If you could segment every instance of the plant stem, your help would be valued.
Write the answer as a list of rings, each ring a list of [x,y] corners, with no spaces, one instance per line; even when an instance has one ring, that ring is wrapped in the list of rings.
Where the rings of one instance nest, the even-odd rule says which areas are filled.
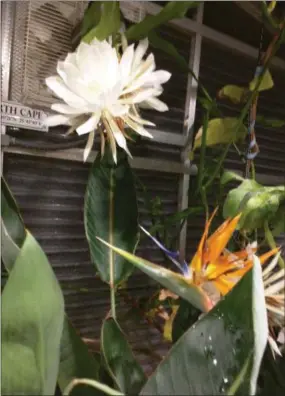
[[[206,218],[206,222],[208,222],[209,216],[209,210],[208,206],[206,190],[205,187],[202,187],[201,190],[201,196],[203,204],[205,208]]]
[[[116,319],[116,308],[115,293],[115,289],[114,285],[110,284],[110,293],[111,309],[111,316],[114,318],[112,319]]]
[[[109,254],[109,255],[110,287],[110,292],[111,314],[114,320],[116,318],[115,293],[114,271],[114,253],[111,248]],[[110,202],[109,211],[110,215],[109,236],[110,244],[113,245],[113,232],[114,224],[113,226],[114,206],[114,199],[113,195],[114,193],[114,189],[113,170],[111,171],[110,184]]]
[[[201,144],[200,157],[198,173],[198,189],[201,193],[202,184],[203,180],[203,174],[205,159],[206,145],[207,133],[209,117],[209,110],[207,110],[203,120],[203,126]]]
[[[115,396],[124,396],[124,394],[114,389],[110,388],[110,387],[95,380],[94,380],[83,378],[78,379],[76,378],[67,386],[63,394],[64,396],[68,396],[71,392],[74,387],[80,384],[82,384],[90,386],[103,392],[108,395]]]
[[[277,247],[273,236],[271,231],[270,230],[269,225],[267,219],[264,224],[264,226],[265,238],[267,242],[271,249],[275,249]],[[280,254],[280,256],[278,260],[279,264],[281,268],[285,268],[285,264],[283,259]]]
[[[270,51],[267,51],[265,59],[264,64],[263,70],[259,77],[258,81],[254,89],[248,99],[247,102],[243,108],[237,123],[236,132],[238,131],[244,120],[248,112],[249,108],[251,104],[255,99],[258,94],[258,90],[261,83],[264,75],[269,65],[271,60],[275,54],[279,47],[282,41],[282,37],[284,29],[284,21],[281,25],[280,31],[277,36],[275,36],[270,45]],[[226,147],[224,152],[221,157],[211,177],[206,184],[205,187],[206,188],[210,186],[216,177],[225,158],[232,143],[229,143]]]
[[[223,163],[226,157],[228,152],[231,145],[231,143],[228,143],[225,149],[220,157],[220,158],[214,171],[212,174],[211,178],[208,180],[204,187],[206,189],[210,186],[215,179],[218,174]]]

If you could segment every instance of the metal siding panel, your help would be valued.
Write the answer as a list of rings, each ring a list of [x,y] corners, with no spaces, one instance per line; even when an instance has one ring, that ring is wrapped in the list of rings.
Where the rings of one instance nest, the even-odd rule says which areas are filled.
[[[89,167],[82,163],[72,163],[68,161],[59,161],[9,154],[5,154],[4,161],[4,175],[18,203],[27,228],[32,232],[46,253],[61,285],[64,294],[67,312],[82,336],[94,339],[99,339],[101,323],[110,308],[109,301],[109,288],[95,275],[95,271],[90,259],[88,246],[85,236],[83,218],[84,193],[87,181]],[[173,212],[177,206],[177,198],[176,189],[178,176],[164,175],[145,171],[139,173],[139,177],[149,190],[151,198],[160,195],[166,212]],[[167,347],[157,329],[148,325],[145,319],[141,318],[138,324],[131,320],[122,321],[122,325],[135,348],[149,348],[149,342],[157,352],[162,351],[166,352]],[[134,300],[152,295],[157,288],[157,284],[141,272],[136,270],[128,282],[127,292]],[[150,241],[144,238],[138,248],[137,252],[144,257],[157,262],[163,262],[163,258],[158,250]],[[150,222],[147,217],[147,212],[140,191],[138,191],[139,210],[142,224],[149,226]],[[144,363],[146,370],[150,371],[154,369],[156,364],[151,357],[138,352],[138,358]],[[122,297],[118,297],[118,306],[119,316],[124,317],[123,313],[131,307]]]

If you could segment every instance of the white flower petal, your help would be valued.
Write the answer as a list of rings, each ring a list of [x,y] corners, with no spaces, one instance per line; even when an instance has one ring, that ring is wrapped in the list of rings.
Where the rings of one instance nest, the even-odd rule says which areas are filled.
[[[128,47],[127,48],[124,52],[120,62],[120,66],[121,74],[123,82],[124,83],[127,79],[130,74],[134,55],[134,44],[133,44]]]
[[[135,51],[134,56],[132,67],[132,70],[135,70],[139,65],[142,60],[142,59],[146,52],[148,47],[148,40],[146,37],[145,39],[141,40],[138,45]]]
[[[96,112],[98,113],[95,113],[83,124],[76,128],[76,133],[77,131],[78,135],[82,135],[88,133],[92,131],[97,127],[100,117],[100,112]]]
[[[161,93],[161,90],[156,88],[150,88],[148,89],[143,89],[136,92],[132,95],[129,96],[125,98],[120,99],[120,102],[123,104],[134,104],[139,103],[158,95]]]
[[[102,118],[102,120],[106,129],[107,135],[109,139],[110,143],[111,150],[113,157],[115,163],[117,163],[117,155],[116,142],[109,123],[108,120],[105,116],[105,113]]]
[[[83,159],[83,160],[85,163],[92,149],[94,141],[95,133],[95,131],[93,131],[89,134],[86,146],[84,150]]]
[[[271,272],[275,267],[277,265],[279,257],[280,257],[281,252],[278,252],[267,266],[263,271],[263,278],[266,278]]]
[[[132,157],[127,147],[127,145],[125,137],[115,121],[112,117],[107,111],[105,114],[104,114],[108,122],[114,137],[118,146],[125,150],[130,157]]]
[[[85,105],[86,101],[75,94],[68,88],[60,77],[56,76],[52,76],[48,78],[47,77],[46,82],[47,86],[60,98],[62,99],[68,104],[72,107],[74,107],[78,108]]]
[[[70,125],[70,118],[69,116],[59,115],[55,115],[53,116],[47,117],[44,121],[45,125],[49,126],[50,127],[60,125]]]
[[[156,98],[151,98],[145,101],[148,106],[155,109],[156,110],[162,112],[164,112],[168,110],[168,106],[163,102]]]
[[[152,72],[148,79],[148,83],[151,83],[155,85],[160,85],[166,82],[170,79],[171,75],[172,74],[167,71],[163,70],[160,70]]]
[[[140,125],[139,125],[133,121],[128,117],[125,117],[123,118],[127,125],[136,132],[142,136],[148,137],[149,138],[153,138],[153,136],[146,130]]]
[[[65,61],[64,62],[60,61],[59,61],[57,65],[57,72],[64,82],[64,83],[68,85],[69,80],[73,79],[77,79],[80,78],[80,74],[79,70],[75,64]]]
[[[272,351],[274,357],[274,353],[278,354],[279,356],[283,356],[282,355],[277,345],[277,344],[273,338],[269,335],[268,337],[268,341]]]
[[[272,285],[268,286],[270,287],[265,288],[265,296],[274,296],[274,294],[278,294],[280,291],[284,290],[284,284],[285,280],[283,279],[280,280]]]
[[[127,105],[125,105],[118,103],[111,106],[110,106],[109,110],[111,114],[115,117],[120,117],[128,113],[129,111],[129,106]]]
[[[129,118],[133,121],[141,125],[155,126],[155,124],[154,123],[147,120],[143,119],[140,117],[130,112],[128,115]]]
[[[285,328],[282,328],[279,333],[278,335],[277,342],[279,342],[281,344],[285,344]]]

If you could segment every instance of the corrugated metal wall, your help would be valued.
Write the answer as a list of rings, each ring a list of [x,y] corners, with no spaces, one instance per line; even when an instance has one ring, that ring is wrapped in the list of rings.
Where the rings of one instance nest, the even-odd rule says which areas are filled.
[[[61,284],[64,293],[67,312],[74,324],[80,331],[81,335],[88,338],[97,339],[100,335],[101,322],[109,310],[109,288],[95,274],[95,270],[90,261],[89,250],[84,231],[83,216],[84,194],[86,186],[89,166],[77,163],[10,154],[5,154],[4,175],[18,203],[26,225],[37,239],[46,253]],[[173,175],[142,171],[137,173],[141,181],[148,189],[150,197],[160,196],[165,211],[172,213],[177,209],[177,176]],[[163,354],[166,350],[160,334],[156,329],[140,318],[139,324],[125,317],[121,324],[128,330],[128,335],[135,348],[154,350]],[[132,298],[150,297],[157,289],[157,285],[142,273],[136,270],[128,282],[127,293]],[[153,261],[162,263],[163,259],[162,255],[148,239],[143,238],[137,250],[138,254]],[[141,192],[138,188],[138,197],[140,221],[146,228],[151,224]],[[119,298],[118,309],[122,319],[126,311],[130,309],[132,305],[123,298]],[[155,363],[151,357],[146,364]]]

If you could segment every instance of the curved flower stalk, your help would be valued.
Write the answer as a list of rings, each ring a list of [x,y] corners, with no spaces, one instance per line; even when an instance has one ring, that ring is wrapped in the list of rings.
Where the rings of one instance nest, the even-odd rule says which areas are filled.
[[[71,126],[70,131],[76,130],[78,135],[89,134],[87,145],[84,154],[84,161],[86,160],[91,150],[94,140],[95,131],[100,125],[101,143],[101,152],[104,153],[105,139],[109,141],[115,163],[117,161],[116,144],[123,149],[130,155],[126,141],[129,137],[125,130],[126,126],[141,135],[151,138],[153,137],[143,126],[154,124],[141,118],[138,113],[136,106],[152,108],[158,111],[163,112],[168,110],[168,106],[157,98],[163,92],[162,84],[168,81],[171,76],[169,72],[162,70],[155,71],[155,61],[152,53],[144,59],[148,46],[148,39],[140,41],[135,50],[134,43],[126,48],[121,57],[108,41],[99,41],[95,39],[89,44],[81,42],[76,51],[68,54],[64,61],[59,61],[57,67],[57,75],[46,78],[46,84],[64,103],[55,103],[50,108],[60,114],[49,117],[46,121],[47,125],[52,126],[63,124]]]

